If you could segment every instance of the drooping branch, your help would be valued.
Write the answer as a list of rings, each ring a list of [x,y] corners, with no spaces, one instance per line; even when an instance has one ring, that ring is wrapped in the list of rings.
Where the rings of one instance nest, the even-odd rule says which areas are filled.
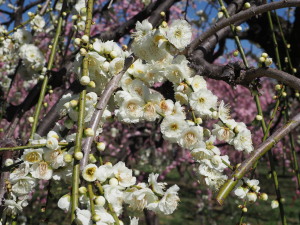
[[[221,20],[223,21],[218,22],[192,42],[187,48],[189,56],[204,40],[205,40],[216,33],[218,31],[225,27],[238,21],[245,21],[250,18],[254,16],[265,12],[282,8],[300,6],[300,1],[298,0],[292,0],[288,1],[284,1],[274,2],[266,4],[259,6],[254,6],[246,10],[240,12],[234,15],[227,19]]]
[[[130,56],[125,60],[125,64],[123,70],[118,74],[113,77],[106,86],[104,91],[100,98],[99,102],[97,104],[96,109],[91,119],[91,121],[89,125],[89,128],[93,129],[94,132],[96,132],[98,126],[101,118],[109,100],[111,96],[118,86],[118,84],[121,79],[123,75],[132,64],[135,60],[135,59],[134,55]],[[81,161],[80,162],[81,166],[79,167],[82,169],[84,168],[88,161],[89,154],[94,137],[87,137],[82,148],[84,155]]]
[[[284,137],[294,129],[300,124],[300,113],[299,113],[286,124],[282,127],[279,129],[264,142],[238,167],[226,182],[221,188],[218,194],[216,200],[217,198],[218,203],[222,205],[227,197],[237,184],[238,182],[251,168],[264,154],[274,146]]]
[[[300,79],[288,73],[275,69],[267,67],[245,69],[244,65],[240,62],[229,63],[225,66],[208,63],[202,56],[203,53],[198,50],[195,55],[200,55],[196,58],[190,64],[191,67],[196,70],[196,73],[216,80],[222,80],[232,85],[240,84],[241,85],[248,86],[254,79],[262,77],[267,77],[275,79],[296,90],[300,91]]]

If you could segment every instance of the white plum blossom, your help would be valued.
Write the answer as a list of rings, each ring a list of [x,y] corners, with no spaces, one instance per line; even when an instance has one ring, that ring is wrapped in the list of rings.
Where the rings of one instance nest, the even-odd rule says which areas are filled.
[[[166,183],[157,182],[157,181],[159,174],[157,174],[151,173],[148,178],[148,181],[149,185],[154,192],[159,194],[162,195],[164,194],[164,191]]]
[[[53,170],[52,169],[47,162],[43,161],[42,161],[38,163],[34,163],[31,168],[31,172],[30,172],[34,178],[40,179],[43,180],[50,180],[53,174]]]
[[[198,147],[203,139],[203,128],[200,126],[190,126],[182,131],[181,135],[179,138],[178,144],[183,147],[188,149],[192,149]]]
[[[210,116],[213,114],[212,113],[211,109],[215,109],[217,105],[217,97],[214,95],[213,95],[211,91],[206,89],[200,89],[196,92],[193,92],[190,96],[189,102],[191,106],[195,111],[196,114],[200,116]]]
[[[82,176],[86,181],[91,182],[96,180],[97,179],[97,175],[96,177],[98,167],[94,164],[89,164],[85,166],[82,172]]]
[[[136,182],[136,178],[132,176],[132,170],[131,170],[126,167],[124,162],[118,162],[118,163],[114,165],[112,169],[115,176],[118,180],[121,187],[128,187],[134,185]]]
[[[39,31],[37,32],[42,32],[44,27],[45,27],[46,23],[43,17],[37,14],[37,16],[36,14],[33,20],[31,20],[30,24],[34,30]]]
[[[147,188],[142,188],[138,190],[139,189],[134,188],[133,190],[130,190],[130,192],[125,194],[125,195],[124,199],[125,203],[129,204],[129,208],[130,207],[134,210],[142,210],[149,204],[154,202],[158,199],[151,189]]]
[[[21,159],[29,163],[30,164],[36,163],[42,161],[43,158],[42,157],[44,150],[42,148],[38,148],[36,149],[25,149],[22,156],[21,155]]]
[[[165,193],[161,200],[159,202],[155,202],[148,205],[147,208],[148,209],[153,210],[153,211],[158,213],[162,213],[166,215],[172,214],[173,212],[177,207],[179,199],[178,195],[179,187],[176,185],[174,185],[168,189]]]
[[[100,220],[96,222],[96,225],[103,225],[114,224],[115,221],[113,217],[110,213],[108,213],[104,207],[100,206],[97,206],[96,204],[95,209],[95,214],[99,216],[100,218]]]
[[[174,20],[167,31],[167,35],[166,35],[169,42],[173,44],[177,49],[181,50],[187,46],[189,44],[190,44],[192,36],[192,32],[191,25],[185,20]]]
[[[57,202],[59,208],[66,211],[69,211],[70,209],[71,204],[70,203],[71,196],[68,194],[67,194],[63,196],[58,200],[58,204]]]
[[[114,173],[113,168],[111,165],[105,164],[106,165],[101,165],[97,170],[95,175],[96,175],[97,180],[99,180],[101,182],[105,182],[107,179],[112,177]]]
[[[90,210],[84,210],[77,208],[76,211],[76,218],[84,225],[92,225],[91,217],[91,213]]]
[[[165,139],[170,141],[173,142],[177,142],[178,139],[181,135],[184,129],[188,127],[188,126],[187,122],[179,117],[179,118],[176,116],[167,116],[169,117],[165,117],[160,127],[161,127],[161,132],[162,132]]]

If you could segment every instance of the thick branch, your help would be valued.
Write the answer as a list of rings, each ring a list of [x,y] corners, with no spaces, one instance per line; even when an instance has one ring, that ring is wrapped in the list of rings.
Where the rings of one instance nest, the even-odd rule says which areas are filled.
[[[251,68],[246,71],[244,65],[240,62],[230,63],[224,66],[212,64],[207,62],[202,56],[202,52],[198,50],[194,55],[199,56],[193,60],[190,64],[191,67],[196,70],[196,73],[216,80],[223,80],[231,85],[235,85],[240,84],[246,86],[248,86],[254,79],[262,77],[267,77],[275,79],[296,90],[300,90],[300,79],[288,73],[275,69],[267,67],[257,68]]]
[[[300,113],[299,113],[285,125],[279,129],[264,142],[240,165],[221,188],[216,198],[218,202],[222,205],[227,197],[237,184],[240,179],[246,174],[257,161],[280,140],[294,129],[300,124]]]
[[[259,6],[254,6],[249,9],[240,12],[225,20],[218,22],[208,30],[201,35],[191,43],[188,47],[188,54],[192,54],[193,50],[209,37],[215,34],[216,32],[229,25],[239,21],[245,21],[250,18],[256,15],[269,11],[282,8],[300,6],[300,1],[298,0],[290,0],[288,1],[284,1],[274,2],[266,4]]]
[[[98,103],[97,104],[96,109],[91,119],[89,126],[90,129],[91,127],[95,133],[96,131],[98,126],[101,118],[109,100],[111,96],[118,86],[118,84],[123,75],[132,64],[135,60],[135,56],[130,56],[125,60],[125,64],[123,70],[118,74],[112,78],[106,86],[106,87]],[[80,161],[81,165],[80,168],[83,169],[87,163],[88,161],[89,154],[94,137],[87,137],[82,148],[84,155],[83,159]]]

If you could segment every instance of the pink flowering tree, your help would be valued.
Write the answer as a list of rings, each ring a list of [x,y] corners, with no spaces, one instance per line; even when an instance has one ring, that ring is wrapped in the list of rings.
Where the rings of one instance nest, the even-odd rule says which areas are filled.
[[[220,205],[228,204],[221,211],[232,214],[236,224],[244,224],[252,219],[247,213],[253,211],[256,207],[274,209],[277,220],[285,225],[297,218],[290,217],[291,200],[295,205],[300,191],[300,177],[297,157],[300,116],[299,112],[300,70],[299,24],[300,20],[299,0],[279,1],[249,1],[143,0],[139,1],[115,0],[0,1],[0,107],[1,123],[0,157],[1,161],[0,196],[0,224],[95,224],[99,225],[124,224],[136,225],[181,224],[189,220],[199,224],[199,216],[203,224],[210,224],[222,221],[212,216]],[[285,180],[290,180],[293,187],[285,188],[280,177],[281,173]],[[187,206],[188,216],[180,206],[187,205],[185,198],[194,203]],[[260,175],[268,171],[269,183]],[[275,221],[269,217],[270,224]]]

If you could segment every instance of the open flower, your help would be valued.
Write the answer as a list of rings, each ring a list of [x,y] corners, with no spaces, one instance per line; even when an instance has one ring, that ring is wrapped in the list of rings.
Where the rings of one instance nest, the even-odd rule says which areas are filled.
[[[167,31],[167,35],[166,35],[169,42],[173,44],[176,48],[180,50],[184,48],[189,44],[190,44],[192,36],[192,31],[191,26],[187,21],[183,20],[174,20]]]
[[[87,181],[91,182],[95,181],[97,177],[96,176],[98,167],[94,164],[89,164],[86,166],[85,167],[82,172],[82,177]]]

